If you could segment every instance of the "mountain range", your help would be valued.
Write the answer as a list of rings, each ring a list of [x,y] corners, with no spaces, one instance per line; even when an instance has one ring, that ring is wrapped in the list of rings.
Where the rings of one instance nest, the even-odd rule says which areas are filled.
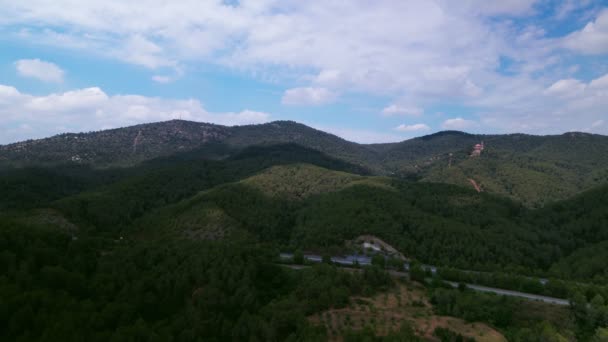
[[[258,341],[327,340],[327,333],[309,318],[330,308],[339,309],[375,293],[394,291],[393,281],[383,267],[404,262],[390,258],[358,272],[347,272],[326,264],[294,269],[277,265],[280,251],[328,256],[364,252],[355,241],[371,236],[388,243],[411,261],[410,277],[425,284],[433,311],[493,325],[510,340],[534,341],[549,320],[557,333],[587,342],[608,315],[603,299],[608,297],[608,224],[607,137],[580,133],[553,136],[505,135],[475,135],[450,130],[393,144],[360,145],[294,122],[277,122],[261,125],[230,127],[182,121],[171,121],[91,133],[70,134],[0,146],[0,295],[7,310],[0,310],[0,340],[61,340],[70,335],[75,340],[171,340],[171,335],[183,340],[244,340],[257,327]],[[530,302],[446,288],[441,278],[573,300],[569,309]],[[420,263],[438,266],[438,274],[424,273]],[[244,333],[234,336],[235,327]]]
[[[565,199],[577,193],[608,182],[608,136],[574,132],[559,135],[539,136],[522,134],[492,135],[471,134],[455,131],[445,131],[396,143],[376,144],[358,144],[292,121],[277,121],[265,124],[233,127],[179,120],[173,120],[96,132],[63,134],[44,139],[27,141],[0,146],[0,168],[67,165],[86,165],[100,169],[135,166],[156,158],[186,153],[207,160],[223,160],[236,155],[248,147],[292,143],[316,151],[357,168],[356,173],[386,176],[432,182],[455,184],[512,198],[532,207],[539,207],[553,201]],[[479,157],[471,156],[477,144],[484,144]]]

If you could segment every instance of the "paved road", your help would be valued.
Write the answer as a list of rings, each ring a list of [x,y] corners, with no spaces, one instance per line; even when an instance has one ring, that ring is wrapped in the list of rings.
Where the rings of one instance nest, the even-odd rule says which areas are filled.
[[[469,288],[481,292],[489,292],[498,294],[508,296],[518,297],[552,304],[565,306],[569,305],[569,300],[545,296],[515,291],[496,288],[483,286],[472,284],[464,284]],[[448,281],[443,281],[455,287],[458,287],[459,283]]]
[[[551,297],[515,291],[472,284],[464,284],[470,289],[481,292],[488,292],[508,296],[523,298],[552,304],[565,306],[569,305],[569,301],[565,299]],[[358,269],[344,267],[347,266],[353,266],[358,262],[359,265],[371,265],[371,258],[364,256],[349,256],[345,257],[331,257],[332,262],[337,264],[344,268],[354,271],[361,271]],[[322,262],[322,257],[317,255],[304,255],[304,259],[314,262]],[[409,274],[406,272],[401,272],[392,270],[388,272],[393,276],[400,277],[404,277]],[[279,258],[286,260],[292,260],[294,254],[288,253],[281,253]],[[297,265],[285,265],[293,269],[301,269],[311,266]],[[425,265],[422,267],[429,269],[432,273],[436,273],[436,267]],[[454,287],[458,287],[458,282],[444,281]],[[405,271],[409,270],[409,265],[405,264]]]

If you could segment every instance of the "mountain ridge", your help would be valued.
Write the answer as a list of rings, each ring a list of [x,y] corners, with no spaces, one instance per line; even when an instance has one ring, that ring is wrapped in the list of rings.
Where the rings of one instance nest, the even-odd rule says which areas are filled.
[[[530,206],[541,206],[549,202],[567,198],[579,192],[608,182],[608,137],[592,133],[568,132],[557,135],[534,135],[518,133],[501,135],[491,134],[474,134],[458,131],[443,131],[394,143],[372,144],[359,144],[294,121],[275,121],[263,124],[231,126],[181,120],[172,120],[94,132],[62,134],[43,139],[27,141],[0,146],[0,168],[59,165],[88,165],[95,168],[131,167],[153,159],[188,153],[200,159],[219,160],[233,157],[249,147],[294,144],[319,152],[357,167],[360,173],[470,186],[473,182],[479,185],[479,191],[488,191],[519,200]],[[484,142],[485,148],[476,155],[472,153],[476,145]]]
[[[318,131],[330,135],[332,135],[342,140],[359,145],[365,146],[388,145],[397,144],[416,139],[429,140],[435,137],[447,135],[476,136],[476,137],[493,136],[519,136],[542,137],[555,137],[571,135],[596,136],[607,137],[606,135],[577,131],[569,131],[557,134],[534,134],[517,132],[501,134],[469,133],[470,132],[455,130],[442,130],[432,133],[395,142],[365,143],[359,143],[343,138],[331,133],[323,131],[293,120],[276,120],[264,123],[256,124],[234,125],[224,125],[207,122],[178,119],[173,119],[169,120],[150,122],[94,131],[70,132],[65,132],[41,138],[33,139],[27,139],[10,143],[0,144],[0,148],[7,148],[5,147],[34,143],[38,143],[50,139],[68,136],[77,136],[122,130],[136,128],[140,128],[148,126],[175,123],[182,123],[230,129],[235,128],[272,125],[289,124],[295,125]]]

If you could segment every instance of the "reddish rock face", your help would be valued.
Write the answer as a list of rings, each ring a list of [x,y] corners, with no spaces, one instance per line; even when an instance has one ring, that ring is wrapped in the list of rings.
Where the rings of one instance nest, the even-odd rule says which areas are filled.
[[[473,157],[479,157],[484,149],[484,144],[482,141],[481,143],[474,145],[474,147],[473,151],[472,151],[470,156]]]

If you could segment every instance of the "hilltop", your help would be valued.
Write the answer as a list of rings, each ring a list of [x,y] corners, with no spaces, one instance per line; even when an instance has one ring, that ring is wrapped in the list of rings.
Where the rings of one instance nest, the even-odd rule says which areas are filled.
[[[469,134],[457,131],[445,131],[396,143],[380,144],[357,144],[328,133],[291,121],[277,121],[265,124],[237,126],[233,127],[179,120],[173,120],[96,132],[63,134],[48,138],[0,146],[0,168],[63,165],[86,165],[95,168],[131,167],[160,158],[197,158],[201,160],[223,160],[233,158],[246,149],[287,143],[298,145],[351,165],[360,174],[370,174],[432,182],[450,183],[473,188],[473,182],[479,191],[495,193],[518,200],[529,206],[540,206],[569,197],[592,187],[608,183],[608,136],[573,132],[559,135],[539,136],[522,134],[492,135]],[[483,142],[484,148],[477,157],[470,157],[475,145]]]
[[[202,152],[207,159],[221,159],[240,149],[250,146],[283,143],[295,143],[305,147],[314,149],[350,162],[372,155],[365,146],[350,142],[333,135],[290,121],[277,121],[266,124],[237,126],[226,126],[181,120],[167,121],[87,133],[67,133],[43,139],[27,141],[0,146],[0,163],[13,166],[44,165],[67,163],[86,164],[98,167],[125,166],[132,166],[144,161],[181,152],[191,151],[198,148],[209,147]]]

